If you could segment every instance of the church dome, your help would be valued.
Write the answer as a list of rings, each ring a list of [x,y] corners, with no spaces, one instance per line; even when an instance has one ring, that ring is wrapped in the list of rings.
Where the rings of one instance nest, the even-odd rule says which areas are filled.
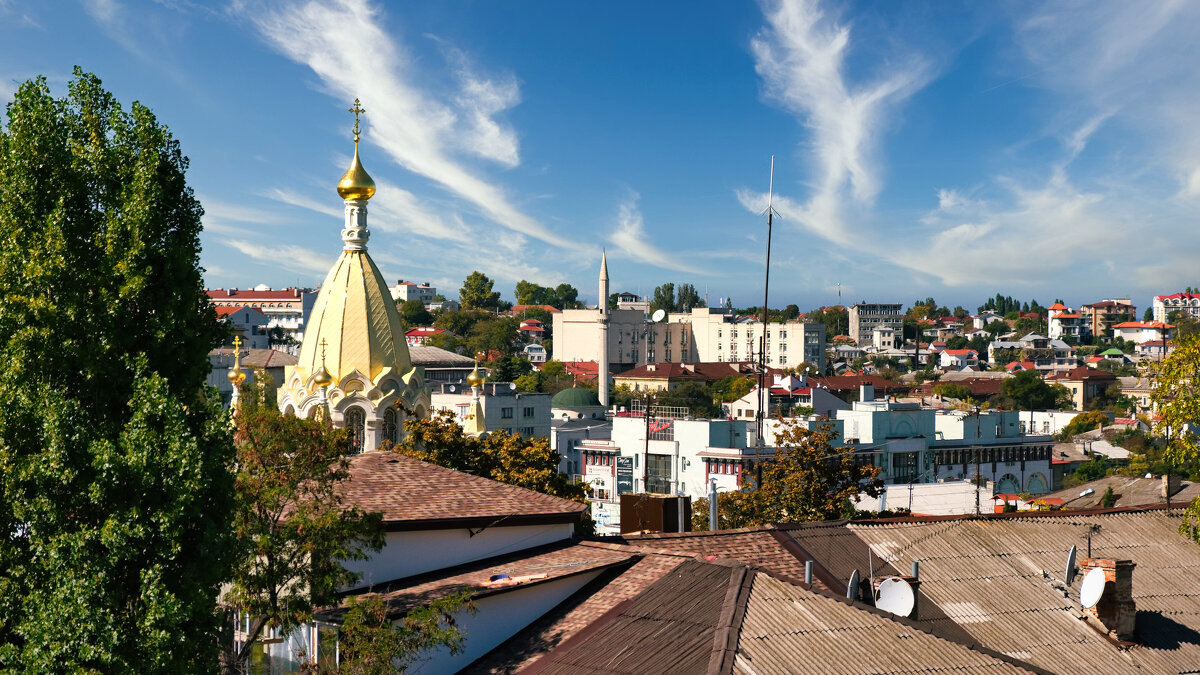
[[[337,192],[344,200],[368,200],[376,193],[376,186],[373,180],[362,166],[359,157],[358,142],[356,138],[354,155],[351,165],[343,175],[337,185]]]
[[[597,394],[589,389],[578,387],[573,387],[561,391],[554,395],[551,402],[552,408],[577,409],[602,406]]]

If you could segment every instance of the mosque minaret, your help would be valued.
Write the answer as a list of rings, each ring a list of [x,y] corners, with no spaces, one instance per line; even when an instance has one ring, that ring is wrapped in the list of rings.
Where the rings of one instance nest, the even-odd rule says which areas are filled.
[[[326,410],[333,426],[350,428],[357,449],[373,449],[385,440],[399,440],[406,417],[426,417],[430,407],[430,395],[419,369],[412,364],[399,315],[381,273],[368,254],[367,204],[376,191],[375,183],[363,167],[359,155],[359,115],[365,111],[356,100],[351,112],[355,113],[354,136],[355,148],[352,163],[337,185],[337,191],[344,201],[345,222],[341,234],[344,245],[341,255],[322,284],[304,336],[298,363],[285,369],[284,381],[277,394],[281,412],[312,418]]]

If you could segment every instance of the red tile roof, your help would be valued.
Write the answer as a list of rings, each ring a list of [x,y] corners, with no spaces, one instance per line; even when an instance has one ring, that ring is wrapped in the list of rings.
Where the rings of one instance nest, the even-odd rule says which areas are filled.
[[[978,354],[975,350],[971,349],[946,349],[943,353],[953,356],[978,356]]]
[[[1065,372],[1048,376],[1046,379],[1051,380],[1081,381],[1086,380],[1111,380],[1116,379],[1115,375],[1102,370],[1090,368],[1086,366],[1078,366]]]
[[[290,289],[258,291],[251,289],[240,290],[236,289],[210,289],[206,291],[211,300],[237,300],[241,301],[274,300],[290,300],[299,299],[303,293],[309,291],[296,288],[288,288]]]
[[[529,309],[539,309],[551,313],[559,313],[562,311],[550,305],[514,305],[510,310],[513,315],[517,314]]]
[[[394,452],[368,451],[350,458],[350,477],[339,489],[345,503],[370,511],[381,512],[386,526],[391,530],[438,529],[476,525],[512,525],[534,523],[572,523],[578,521],[587,507],[583,504],[543,494],[427,463]]]
[[[266,316],[259,308],[253,307],[230,305],[222,305],[214,307],[219,318],[222,318],[243,310],[247,310],[256,313]]]

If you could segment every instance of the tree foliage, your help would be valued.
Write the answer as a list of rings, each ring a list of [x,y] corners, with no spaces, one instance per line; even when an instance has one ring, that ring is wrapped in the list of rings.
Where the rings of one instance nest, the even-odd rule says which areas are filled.
[[[0,336],[2,413],[0,417],[0,669],[30,672],[198,672],[216,668],[218,625],[214,604],[233,551],[229,525],[233,488],[228,466],[234,450],[218,404],[206,394],[207,353],[224,336],[205,295],[198,261],[201,206],[184,180],[188,163],[177,142],[146,107],[136,103],[126,111],[93,75],[76,70],[66,98],[52,99],[44,78],[24,83],[7,109],[7,127],[0,131]]]
[[[492,290],[494,282],[480,271],[474,271],[464,279],[463,285],[460,289],[459,296],[460,305],[463,310],[476,309],[491,311],[496,311],[501,308],[500,293]]]
[[[390,616],[386,605],[378,594],[370,593],[349,597],[342,621],[339,650],[341,664],[333,671],[339,675],[391,675],[413,664],[421,652],[437,647],[445,647],[452,655],[461,652],[464,642],[464,635],[457,625],[456,615],[464,611],[475,612],[471,590],[463,589],[439,598],[396,619]]]
[[[677,311],[675,296],[675,287],[674,283],[667,283],[660,286],[655,287],[650,304],[650,311],[653,312],[660,309],[668,313]]]
[[[1001,394],[1006,399],[1010,406],[1020,410],[1042,410],[1055,408],[1056,396],[1055,391],[1049,384],[1042,380],[1041,376],[1036,370],[1022,370],[1012,377],[1005,379],[1001,387]]]
[[[420,300],[413,299],[404,301],[397,308],[399,316],[404,327],[409,328],[421,326],[428,326],[433,323],[434,317]]]
[[[513,293],[518,305],[548,305],[560,310],[582,308],[582,304],[578,299],[578,290],[570,284],[562,283],[555,287],[544,287],[532,282],[522,280],[517,283]]]
[[[1111,422],[1107,414],[1101,411],[1096,410],[1079,414],[1074,417],[1059,433],[1060,440],[1067,441],[1077,435],[1090,431],[1094,431]]]
[[[1167,441],[1166,457],[1170,460],[1181,463],[1200,459],[1200,449],[1197,445],[1196,424],[1200,419],[1200,336],[1190,336],[1177,341],[1174,350],[1164,359],[1153,367],[1155,378],[1151,398],[1159,417],[1154,426],[1154,431]]]
[[[741,478],[743,485],[754,488],[741,492],[720,493],[718,499],[720,526],[733,528],[776,523],[827,520],[834,519],[853,510],[853,500],[862,492],[877,497],[882,487],[878,467],[858,464],[848,447],[834,448],[831,444],[835,436],[831,428],[822,425],[809,430],[797,421],[785,424],[776,434],[777,450],[774,458],[760,463],[753,473],[743,471]],[[694,507],[694,522],[707,530],[707,500],[699,500]]]
[[[367,559],[369,551],[378,551],[384,543],[381,515],[343,504],[337,486],[349,477],[347,453],[351,443],[347,429],[335,429],[322,421],[281,414],[271,400],[272,383],[266,372],[258,372],[253,387],[244,387],[235,417],[237,454],[237,504],[234,513],[234,528],[241,546],[241,558],[235,566],[225,601],[236,610],[260,618],[252,632],[257,633],[265,624],[285,635],[313,618],[315,609],[336,602],[338,590],[357,581],[358,575],[342,567],[341,561]],[[249,648],[226,656],[226,669],[244,661]]]

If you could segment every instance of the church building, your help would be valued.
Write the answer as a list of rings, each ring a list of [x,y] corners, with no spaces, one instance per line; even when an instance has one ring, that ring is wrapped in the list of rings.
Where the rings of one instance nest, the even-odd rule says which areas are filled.
[[[425,418],[430,408],[430,396],[420,369],[412,364],[402,325],[384,278],[368,253],[367,204],[376,191],[375,184],[360,162],[358,146],[360,133],[358,115],[364,111],[355,99],[354,151],[352,163],[336,187],[344,202],[343,251],[323,282],[309,319],[297,364],[286,369],[277,399],[282,413],[314,418],[324,408],[334,426],[350,428],[357,450],[375,449],[383,440],[397,441],[403,431],[403,421],[410,417]]]

